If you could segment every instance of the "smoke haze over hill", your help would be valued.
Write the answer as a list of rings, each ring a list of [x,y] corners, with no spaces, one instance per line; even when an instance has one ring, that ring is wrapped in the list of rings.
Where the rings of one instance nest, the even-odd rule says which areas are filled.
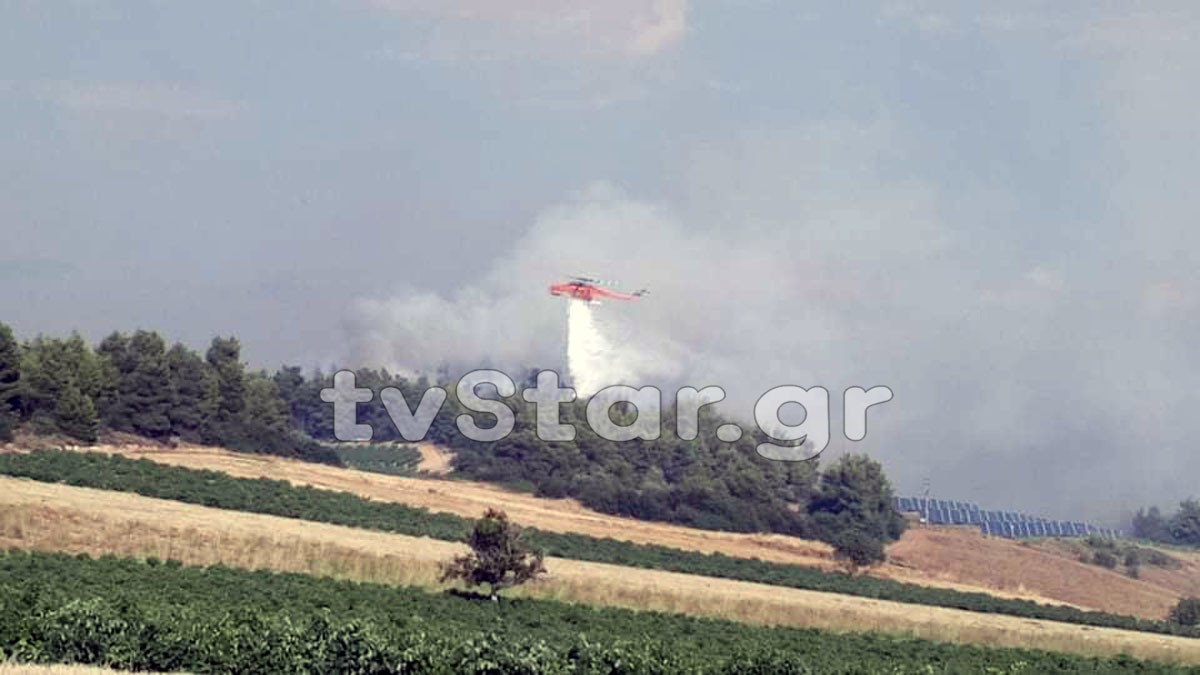
[[[413,371],[565,366],[566,309],[546,286],[570,274],[593,275],[652,290],[642,302],[608,303],[591,312],[622,380],[726,388],[723,412],[745,422],[757,397],[776,384],[821,385],[831,390],[833,453],[861,449],[879,457],[902,492],[914,492],[928,476],[937,495],[1062,517],[1110,521],[1149,502],[1167,506],[1196,492],[1200,310],[1199,172],[1200,10],[1186,2],[1023,5],[959,9],[919,1],[803,8],[783,2],[697,4],[678,0],[604,3],[496,3],[383,0],[298,6],[281,31],[277,11],[260,5],[169,5],[138,13],[115,3],[15,3],[0,9],[0,140],[7,170],[0,185],[0,317],[21,335],[81,333],[95,342],[113,329],[154,328],[201,349],[214,334],[237,334],[252,365],[366,365]],[[875,385],[890,386],[896,399],[870,410],[870,435],[858,445],[841,438],[841,392]]]

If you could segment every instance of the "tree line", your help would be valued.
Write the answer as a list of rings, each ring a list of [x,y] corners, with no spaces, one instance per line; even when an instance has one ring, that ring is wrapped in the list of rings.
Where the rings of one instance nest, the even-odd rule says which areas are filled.
[[[905,523],[891,506],[892,489],[879,463],[862,456],[847,458],[818,472],[818,462],[779,462],[762,459],[754,449],[765,437],[750,431],[733,444],[717,440],[715,429],[728,421],[702,408],[695,439],[683,439],[675,428],[675,409],[664,405],[662,435],[655,440],[610,441],[595,433],[586,422],[586,399],[563,404],[560,409],[560,421],[577,429],[572,442],[545,441],[536,434],[536,405],[523,400],[522,389],[536,385],[536,370],[519,382],[515,395],[498,398],[514,412],[515,428],[506,438],[484,444],[461,435],[455,419],[467,413],[482,427],[490,426],[492,417],[466,409],[456,400],[454,382],[442,384],[448,395],[426,437],[455,451],[453,466],[458,477],[505,485],[549,498],[570,497],[599,512],[708,529],[744,532],[771,532],[827,540],[854,566],[883,561],[886,544],[899,538]],[[284,367],[276,376],[280,392],[288,401],[295,425],[317,439],[333,441],[333,406],[320,402],[319,391],[332,385],[332,377],[317,373],[307,378],[297,367]],[[380,369],[355,370],[356,385],[377,392],[389,386],[402,392],[411,409],[432,383],[424,378],[413,380]],[[404,441],[378,396],[357,408],[358,422],[372,427],[374,441]],[[614,408],[617,418],[628,413]]]
[[[817,462],[775,462],[758,457],[754,447],[764,438],[752,431],[733,444],[716,440],[715,428],[726,421],[704,410],[696,439],[684,440],[673,426],[674,410],[663,409],[664,430],[660,439],[613,442],[594,433],[586,422],[586,400],[563,405],[560,417],[579,431],[573,442],[548,442],[537,437],[535,407],[517,394],[501,400],[514,411],[517,426],[507,438],[491,443],[476,442],[459,433],[456,418],[468,413],[483,427],[491,425],[491,416],[466,409],[455,399],[453,381],[442,385],[449,393],[426,438],[454,449],[456,476],[506,485],[547,497],[572,497],[600,512],[716,530],[781,533],[829,541],[851,566],[883,561],[885,545],[899,537],[905,522],[891,507],[892,490],[879,464],[865,457],[848,458],[818,473]],[[343,465],[334,443],[333,406],[321,400],[320,391],[332,386],[333,375],[285,365],[273,373],[249,370],[241,359],[238,339],[217,336],[202,355],[179,343],[169,345],[156,331],[113,332],[93,348],[76,333],[66,338],[38,337],[18,343],[9,328],[0,323],[0,440],[11,437],[16,425],[26,425],[36,433],[61,434],[85,443],[95,442],[103,431],[125,432],[161,441],[179,440]],[[355,370],[357,385],[378,392],[390,386],[402,391],[411,409],[432,384],[427,378],[410,379],[378,369]],[[403,441],[378,395],[358,408],[358,421],[372,426],[377,442]],[[537,372],[531,372],[520,387],[534,386]]]
[[[130,333],[113,332],[93,348],[77,333],[65,338],[39,336],[19,344],[8,326],[0,323],[0,440],[10,440],[20,424],[39,434],[60,434],[83,443],[96,443],[102,431],[131,433],[158,441],[178,440],[224,446],[235,450],[283,455],[338,464],[336,453],[295,430],[287,401],[281,396],[276,379],[264,371],[249,371],[241,360],[239,341],[233,337],[215,337],[203,356],[180,343],[169,345],[157,332],[140,330]]]
[[[1136,538],[1162,543],[1195,547],[1200,547],[1200,502],[1195,499],[1188,499],[1181,502],[1175,512],[1166,516],[1156,507],[1139,510],[1132,519],[1132,531]]]

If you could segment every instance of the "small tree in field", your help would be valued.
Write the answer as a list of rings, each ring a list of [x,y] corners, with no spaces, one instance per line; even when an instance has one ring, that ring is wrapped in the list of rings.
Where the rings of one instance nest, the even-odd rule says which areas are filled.
[[[495,509],[488,509],[483,518],[477,521],[468,539],[471,552],[458,557],[443,566],[441,581],[461,580],[471,587],[488,585],[490,595],[494,602],[501,590],[532,580],[545,571],[542,553],[529,551],[522,543],[520,526],[509,521],[505,513]]]

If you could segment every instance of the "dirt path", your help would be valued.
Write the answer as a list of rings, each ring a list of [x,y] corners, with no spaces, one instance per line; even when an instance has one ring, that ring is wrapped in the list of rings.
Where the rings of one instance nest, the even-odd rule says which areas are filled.
[[[433,443],[424,442],[416,444],[416,448],[420,452],[421,458],[417,468],[420,473],[439,476],[443,476],[451,473],[454,453],[448,449]]]

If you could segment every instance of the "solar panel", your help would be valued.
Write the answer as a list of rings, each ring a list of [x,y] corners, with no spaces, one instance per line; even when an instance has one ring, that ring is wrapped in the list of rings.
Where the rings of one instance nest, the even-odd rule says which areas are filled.
[[[949,524],[978,526],[982,535],[1012,538],[1035,537],[1072,537],[1097,536],[1112,539],[1121,538],[1125,535],[1117,529],[1099,527],[1080,521],[1057,521],[1018,511],[988,510],[973,502],[917,497],[892,496],[892,506],[897,512],[919,514],[924,522],[941,525]]]

